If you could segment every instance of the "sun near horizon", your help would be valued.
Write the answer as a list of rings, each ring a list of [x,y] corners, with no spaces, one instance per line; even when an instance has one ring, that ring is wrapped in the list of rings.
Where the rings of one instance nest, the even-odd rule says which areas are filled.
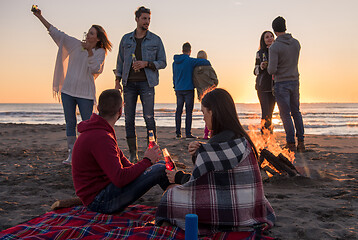
[[[134,10],[139,6],[144,5],[150,8],[152,12],[149,30],[161,37],[165,47],[167,59],[167,68],[159,71],[159,85],[155,88],[156,94],[155,99],[156,103],[176,103],[172,80],[172,69],[173,55],[181,53],[182,43],[189,41],[192,46],[192,58],[200,50],[205,50],[219,78],[219,86],[229,91],[237,103],[258,103],[253,72],[255,57],[261,33],[266,30],[271,30],[272,19],[280,15],[286,19],[287,31],[300,41],[301,49],[299,64],[300,80],[300,103],[358,103],[358,72],[355,68],[358,64],[358,48],[356,43],[358,32],[354,30],[358,21],[355,10],[358,6],[358,1],[350,0],[339,3],[329,0],[289,2],[277,0],[262,8],[260,3],[254,1],[236,0],[219,2],[199,0],[194,2],[186,0],[180,5],[162,0],[144,3],[137,0],[129,2],[107,1],[106,11],[98,11],[96,1],[90,0],[86,6],[86,11],[82,11],[83,7],[82,3],[65,0],[57,2],[49,2],[45,0],[38,0],[35,4],[39,5],[48,21],[61,30],[81,40],[83,32],[88,30],[91,24],[96,23],[104,27],[113,45],[113,49],[106,57],[104,71],[96,81],[97,97],[104,89],[114,88],[114,76],[112,70],[116,65],[119,43],[122,36],[135,29]],[[52,94],[52,81],[57,47],[45,29],[30,11],[32,3],[27,0],[12,1],[5,0],[0,2],[0,7],[7,10],[0,15],[0,24],[5,34],[0,40],[2,56],[0,60],[1,71],[0,84],[0,103],[57,103]]]

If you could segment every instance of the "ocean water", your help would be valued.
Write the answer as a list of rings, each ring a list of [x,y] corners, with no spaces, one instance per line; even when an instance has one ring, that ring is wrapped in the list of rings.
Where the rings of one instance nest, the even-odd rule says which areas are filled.
[[[301,108],[306,134],[329,135],[358,135],[358,103],[302,103]],[[61,104],[0,104],[0,123],[46,124],[65,124],[62,106]],[[261,112],[259,104],[244,104],[238,103],[236,106],[239,118],[243,126],[246,128],[250,125],[260,125]],[[155,104],[155,116],[157,127],[164,126],[175,127],[175,112],[176,104]],[[204,124],[202,114],[200,110],[200,104],[196,103],[194,108],[192,128],[203,128]],[[275,109],[273,119],[274,131],[283,132],[283,127],[277,109]],[[137,110],[136,125],[141,126],[145,126],[141,104],[137,104]],[[124,126],[124,115],[116,124],[120,126]],[[182,128],[185,124],[185,113],[184,111],[182,122]],[[80,115],[78,115],[78,122],[81,121]]]

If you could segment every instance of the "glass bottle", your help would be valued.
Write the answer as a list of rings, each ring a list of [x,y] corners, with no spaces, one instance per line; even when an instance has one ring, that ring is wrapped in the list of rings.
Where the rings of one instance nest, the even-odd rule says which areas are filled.
[[[133,65],[135,61],[136,62],[137,61],[136,57],[134,53],[132,53],[132,63]],[[136,72],[140,72],[140,70],[133,70]]]
[[[268,60],[265,53],[263,53],[262,57],[263,55],[263,62],[266,63],[268,62]]]
[[[84,43],[86,42],[87,32],[84,32],[83,35],[81,42]],[[86,49],[85,50],[82,46],[82,51],[85,51]]]
[[[161,151],[163,151],[163,154],[165,161],[166,168],[171,171],[174,169],[175,169],[175,164],[171,158],[169,153],[167,149],[165,148]]]
[[[154,131],[153,130],[149,130],[148,134],[148,138],[149,142],[148,148],[150,148],[154,147],[156,143],[154,135]]]

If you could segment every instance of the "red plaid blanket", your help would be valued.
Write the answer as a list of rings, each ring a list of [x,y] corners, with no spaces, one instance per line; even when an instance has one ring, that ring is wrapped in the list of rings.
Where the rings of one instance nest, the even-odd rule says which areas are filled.
[[[158,227],[154,225],[156,207],[140,205],[131,205],[118,215],[110,215],[97,213],[89,211],[84,207],[80,206],[49,212],[24,223],[0,232],[0,239],[93,239],[185,239],[185,232],[177,227]],[[216,239],[248,239],[246,240],[254,239],[256,233],[250,232],[232,232],[230,233],[217,233],[216,235],[199,238],[203,240]],[[271,238],[261,238],[264,239],[273,239]]]

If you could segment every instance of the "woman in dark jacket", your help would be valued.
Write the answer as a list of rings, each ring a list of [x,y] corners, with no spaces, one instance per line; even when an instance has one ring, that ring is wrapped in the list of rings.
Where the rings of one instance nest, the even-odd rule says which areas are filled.
[[[256,55],[256,61],[255,66],[254,73],[257,77],[256,78],[256,83],[255,88],[256,88],[261,107],[262,114],[261,129],[262,133],[264,133],[264,130],[267,129],[272,133],[273,128],[272,127],[272,116],[275,104],[275,98],[272,91],[273,85],[272,75],[270,75],[267,71],[269,56],[268,49],[274,41],[274,37],[273,33],[269,31],[266,31],[262,33],[260,40],[260,46],[259,50]]]

